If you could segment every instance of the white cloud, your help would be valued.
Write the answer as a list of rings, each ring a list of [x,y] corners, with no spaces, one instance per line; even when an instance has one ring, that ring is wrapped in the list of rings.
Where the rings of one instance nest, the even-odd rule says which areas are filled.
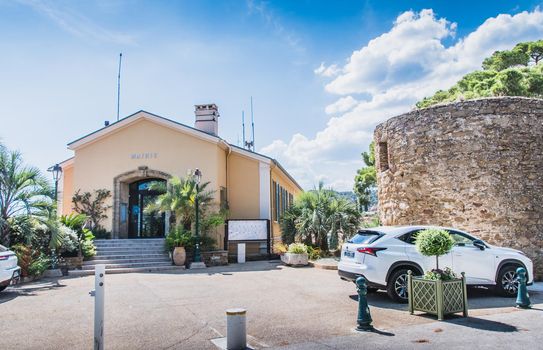
[[[442,43],[446,39],[455,37],[457,25],[444,18],[437,18],[432,10],[423,10],[418,13],[408,11],[399,15],[389,31],[373,39],[365,46],[353,52],[344,67],[335,66],[327,73],[332,66],[327,67],[322,64],[314,73],[327,77],[335,77],[326,86],[327,91],[334,94],[347,96],[326,107],[326,113],[344,113],[338,117],[332,117],[324,129],[311,138],[301,134],[295,134],[288,143],[278,139],[261,150],[280,159],[305,188],[310,188],[321,179],[341,190],[352,188],[355,171],[362,165],[360,153],[366,150],[373,136],[373,130],[377,124],[387,119],[410,110],[418,100],[433,93],[439,89],[446,89],[468,72],[480,68],[482,60],[494,51],[511,48],[518,42],[540,39],[543,35],[543,13],[537,8],[531,12],[523,12],[515,15],[503,14],[488,19],[474,31],[447,47]],[[369,99],[359,102],[351,94],[369,94]]]
[[[99,41],[108,42],[124,45],[131,45],[135,44],[134,38],[127,34],[114,31],[104,28],[83,15],[75,12],[66,7],[61,6],[59,3],[54,3],[37,0],[18,0],[18,2],[31,8],[35,11],[47,17],[59,27],[69,33],[81,38],[88,38]]]
[[[358,101],[351,96],[347,96],[341,98],[334,103],[327,106],[325,110],[326,114],[334,114],[346,112],[350,110],[358,104]]]
[[[273,31],[276,35],[286,42],[292,49],[299,52],[303,52],[305,49],[302,45],[300,39],[296,33],[286,27],[270,7],[268,3],[264,1],[252,0],[247,0],[246,2],[249,14],[258,14]]]
[[[336,64],[333,64],[327,67],[324,64],[324,62],[322,62],[319,67],[314,70],[314,73],[321,76],[329,78],[335,76],[340,73],[340,70]]]

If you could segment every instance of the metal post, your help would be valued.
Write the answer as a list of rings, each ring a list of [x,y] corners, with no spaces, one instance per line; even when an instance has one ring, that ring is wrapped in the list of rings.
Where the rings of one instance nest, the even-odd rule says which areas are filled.
[[[229,350],[247,349],[246,332],[246,309],[236,308],[238,309],[230,309],[226,310],[227,322],[227,335],[226,339],[227,343],[226,349]]]
[[[468,317],[468,307],[467,290],[467,286],[465,272],[461,272],[462,283],[463,293],[463,315],[464,317]]]
[[[55,206],[57,205],[58,201],[58,179],[56,179],[55,182],[54,194]]]
[[[443,292],[443,281],[440,279],[436,281],[437,295],[437,316],[439,321],[443,320],[444,318],[444,313]]]
[[[105,276],[105,264],[100,264],[95,266],[95,304],[94,327],[94,350],[104,350],[104,298],[105,282],[104,284]]]
[[[372,321],[370,312],[367,301],[367,290],[366,279],[361,276],[356,279],[357,290],[358,296],[358,304],[357,331],[371,331],[375,328],[371,325]]]
[[[522,308],[526,309],[531,308],[531,303],[527,289],[527,280],[526,271],[523,267],[519,267],[516,271],[519,285],[518,284],[518,289],[516,302],[517,308]]]
[[[412,271],[410,270],[408,270],[408,301],[409,311],[412,316],[414,314],[413,295],[412,290],[413,286],[412,281],[413,276],[412,275]]]
[[[199,190],[199,185],[197,182],[196,186],[195,205],[196,210],[195,215],[195,231],[196,241],[194,258],[194,262],[198,262],[197,263],[201,262],[200,246],[199,225],[199,202],[198,198]]]

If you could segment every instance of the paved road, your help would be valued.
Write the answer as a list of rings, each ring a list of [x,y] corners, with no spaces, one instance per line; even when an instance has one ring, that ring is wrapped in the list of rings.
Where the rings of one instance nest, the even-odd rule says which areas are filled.
[[[308,268],[291,268],[282,266],[277,262],[256,262],[177,273],[162,273],[106,275],[106,310],[105,339],[107,349],[214,349],[210,339],[222,337],[226,333],[224,309],[242,306],[248,310],[248,333],[254,347],[278,347],[317,341],[336,341],[342,337],[352,338],[357,306],[354,284],[338,280],[337,271]],[[93,299],[87,294],[94,286],[93,276],[42,281],[11,288],[0,294],[0,326],[3,349],[92,349],[93,319]],[[369,297],[375,327],[396,333],[396,340],[406,327],[437,327],[434,318],[408,315],[406,306],[391,303],[382,292]],[[506,313],[515,313],[514,300],[492,297],[485,291],[472,291],[470,295],[470,315],[478,318]],[[533,302],[543,303],[543,292],[532,295]],[[460,327],[466,331],[471,327]]]

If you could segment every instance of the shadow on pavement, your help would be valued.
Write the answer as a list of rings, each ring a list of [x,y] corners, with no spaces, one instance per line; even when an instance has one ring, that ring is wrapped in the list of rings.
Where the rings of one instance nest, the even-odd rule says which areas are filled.
[[[466,327],[474,329],[497,332],[506,332],[504,333],[513,332],[517,332],[518,328],[514,326],[505,323],[484,319],[473,317],[469,317],[465,318],[458,316],[454,316],[449,319],[444,320],[444,322]]]
[[[62,284],[56,279],[49,279],[37,281],[32,282],[20,285],[13,286],[0,293],[0,304],[5,303],[14,299],[21,296],[35,296],[38,292],[43,291],[56,289],[61,288],[67,286]]]
[[[377,329],[374,328],[374,329],[367,332],[377,334],[379,335],[390,336],[395,336],[395,334],[390,332],[384,331]]]
[[[470,310],[500,308],[516,307],[515,298],[511,297],[504,297],[498,296],[490,289],[482,287],[474,287],[472,288],[468,288],[468,305]],[[370,305],[374,307],[404,311],[408,310],[407,304],[400,304],[392,301],[384,291],[379,291],[374,293],[368,293],[367,298]],[[543,293],[534,292],[530,292],[531,304],[538,304],[543,303]],[[349,296],[351,300],[358,302],[358,297],[357,293]]]

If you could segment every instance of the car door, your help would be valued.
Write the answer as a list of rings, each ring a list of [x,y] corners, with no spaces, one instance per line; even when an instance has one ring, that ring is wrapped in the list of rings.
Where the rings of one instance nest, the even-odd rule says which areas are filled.
[[[415,262],[421,266],[424,272],[429,271],[436,268],[436,258],[433,256],[430,257],[424,256],[417,251],[415,244],[416,237],[419,232],[423,230],[418,229],[411,232],[406,236],[404,241],[407,243],[405,247],[405,251],[407,256],[409,260]],[[439,257],[439,268],[443,269],[447,267],[452,268],[453,264],[452,254],[448,253]]]
[[[493,254],[489,248],[482,250],[474,245],[473,241],[477,239],[463,232],[454,230],[448,230],[451,236],[455,242],[455,244],[452,250],[453,266],[453,271],[458,274],[465,271],[466,277],[466,282],[469,284],[493,284],[495,271]]]

